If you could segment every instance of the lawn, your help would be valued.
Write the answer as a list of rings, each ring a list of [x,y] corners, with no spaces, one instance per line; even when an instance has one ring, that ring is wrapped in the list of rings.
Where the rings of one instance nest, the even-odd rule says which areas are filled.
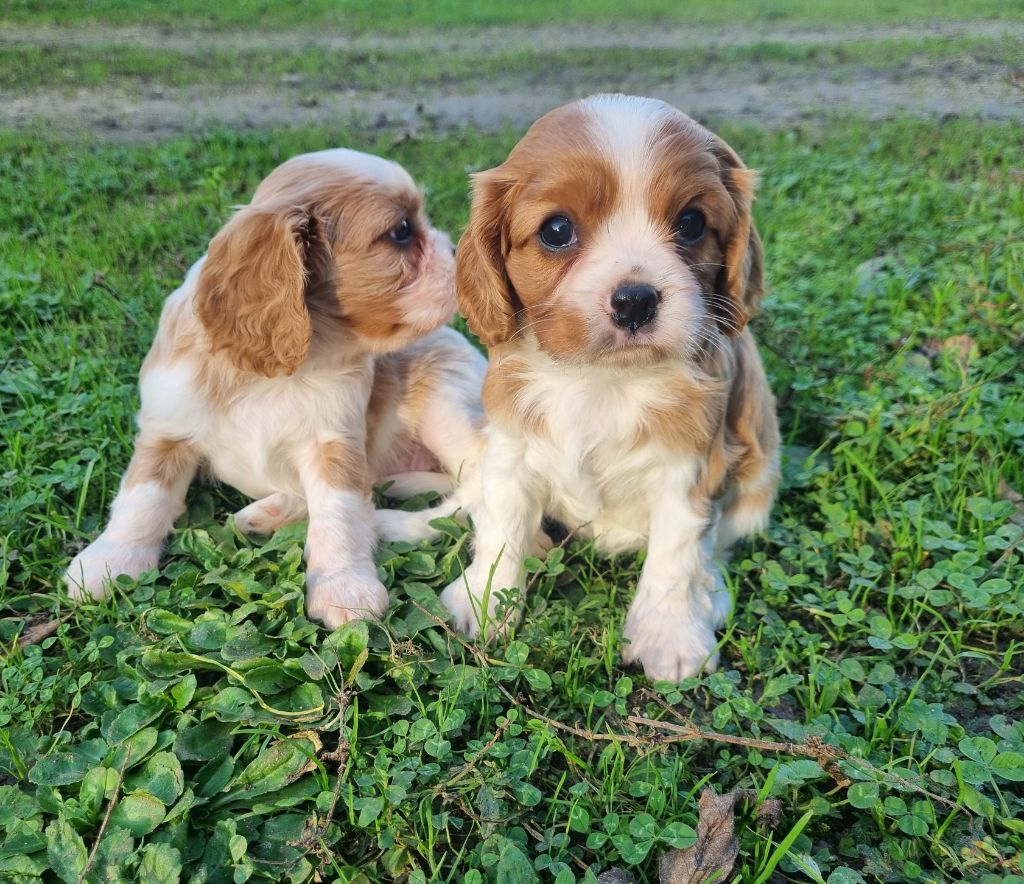
[[[97,533],[131,451],[137,372],[163,301],[232,210],[276,163],[301,151],[345,144],[394,156],[424,183],[433,220],[456,234],[467,220],[467,173],[499,163],[519,134],[432,126],[429,113],[415,128],[306,128],[243,134],[220,130],[154,143],[105,144],[56,120],[52,131],[0,132],[0,641],[0,881],[590,882],[610,867],[656,882],[663,855],[677,860],[677,883],[687,854],[714,815],[702,790],[735,797],[736,881],[969,881],[1024,883],[1024,152],[1018,124],[964,120],[860,122],[837,115],[775,132],[716,126],[763,176],[757,212],[772,290],[754,325],[777,397],[786,446],[784,486],[768,533],[738,549],[728,572],[736,610],[722,635],[721,671],[679,684],[653,684],[621,664],[618,641],[640,562],[629,556],[607,562],[573,541],[535,562],[524,622],[509,642],[468,644],[446,626],[436,595],[466,561],[470,536],[454,521],[437,544],[383,547],[377,560],[393,601],[384,624],[355,624],[330,634],[303,618],[302,525],[262,542],[239,535],[228,518],[244,501],[229,488],[197,484],[159,572],[119,586],[110,602],[70,609],[58,579],[71,556]],[[44,106],[63,96],[124,94],[140,109],[154,93],[187,107],[213,90],[340,109],[349,94],[453,98],[509,89],[557,96],[618,87],[642,91],[742,75],[784,91],[803,81],[925,87],[931,75],[985,101],[1021,59],[1020,31],[929,28],[955,19],[1024,19],[1020,3],[907,0],[678,3],[671,0],[517,3],[406,0],[204,3],[187,0],[10,0],[0,11],[0,91]],[[690,28],[687,46],[637,46],[637,27]],[[497,40],[473,26],[519,25]],[[524,25],[589,25],[532,32]],[[604,32],[631,39],[604,47]]]
[[[436,593],[466,560],[468,537],[453,521],[441,543],[382,548],[378,561],[393,602],[384,624],[355,624],[329,634],[302,617],[302,525],[262,542],[239,536],[227,518],[242,502],[231,489],[197,485],[160,572],[120,586],[110,602],[69,609],[58,579],[70,556],[97,532],[130,452],[137,369],[154,329],[160,303],[231,210],[275,163],[298,151],[345,143],[391,154],[425,184],[434,221],[455,232],[466,223],[466,173],[499,162],[519,133],[403,140],[339,130],[303,130],[257,135],[220,134],[128,147],[0,134],[0,412],[2,693],[0,703],[0,879],[21,881],[235,881],[385,881],[590,881],[610,866],[654,882],[662,853],[694,843],[700,790],[753,789],[757,799],[736,808],[739,881],[1024,881],[1024,501],[1024,241],[1024,150],[1016,124],[837,121],[827,127],[777,133],[725,128],[721,130],[763,177],[758,208],[772,290],[755,325],[778,400],[786,447],[785,484],[768,534],[738,550],[729,572],[737,608],[723,635],[721,671],[677,685],[652,683],[622,666],[617,645],[639,564],[630,557],[606,562],[574,542],[537,561],[524,623],[509,643],[466,645],[445,626]],[[752,807],[767,797],[781,802],[774,829]]]
[[[156,24],[176,28],[185,23],[222,29],[261,27],[339,27],[355,32],[369,31],[443,28],[452,26],[543,25],[556,22],[630,24],[645,22],[672,22],[684,24],[727,25],[742,21],[754,26],[766,24],[829,25],[844,23],[956,20],[970,18],[1022,18],[1020,5],[1006,0],[864,0],[858,4],[840,0],[723,0],[706,4],[682,4],[672,0],[567,0],[555,6],[546,0],[477,0],[471,4],[461,0],[378,0],[372,4],[355,0],[301,0],[292,3],[279,0],[243,0],[217,4],[196,0],[7,0],[0,15],[0,22],[67,24]]]

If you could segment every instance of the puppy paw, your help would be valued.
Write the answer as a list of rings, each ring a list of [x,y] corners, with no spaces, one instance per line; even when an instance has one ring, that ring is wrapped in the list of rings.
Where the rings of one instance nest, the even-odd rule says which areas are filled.
[[[704,671],[709,672],[717,668],[719,657],[714,629],[715,619],[711,598],[707,596],[691,605],[688,592],[668,592],[651,595],[659,600],[656,604],[642,605],[639,610],[632,607],[627,617],[623,633],[628,642],[622,646],[623,661],[641,665],[646,676],[652,680],[679,681]]]
[[[389,599],[387,591],[375,574],[359,571],[352,571],[317,575],[307,574],[306,613],[309,618],[321,621],[326,627],[332,630],[352,620],[382,618],[388,609]]]
[[[306,506],[302,498],[295,495],[279,492],[253,502],[234,514],[234,523],[241,532],[251,534],[271,535],[281,527],[306,517]]]
[[[161,550],[160,546],[123,544],[112,540],[101,534],[97,539],[73,559],[63,578],[69,597],[75,601],[104,598],[109,594],[112,581],[121,574],[136,580],[141,574],[158,566]]]
[[[521,620],[521,611],[515,598],[516,591],[501,591],[493,588],[487,593],[487,581],[476,579],[472,567],[463,575],[456,579],[443,590],[440,596],[441,601],[452,616],[453,623],[459,631],[471,637],[483,634],[488,638],[505,634]]]
[[[443,515],[433,510],[409,511],[386,509],[377,509],[374,513],[374,523],[379,539],[389,542],[399,542],[418,543],[422,541],[435,539],[440,536],[440,532],[430,525],[430,521]]]

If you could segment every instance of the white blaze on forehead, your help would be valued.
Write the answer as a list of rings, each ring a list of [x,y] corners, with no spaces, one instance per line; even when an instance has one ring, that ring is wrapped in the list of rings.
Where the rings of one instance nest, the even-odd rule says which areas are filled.
[[[623,199],[637,198],[644,192],[647,174],[651,166],[651,149],[656,135],[663,130],[666,123],[679,116],[679,112],[661,100],[617,94],[604,94],[585,99],[580,103],[588,119],[588,131],[598,147],[604,151],[618,173]]]
[[[288,161],[284,166],[303,164],[331,165],[355,177],[368,178],[398,188],[405,187],[414,188],[414,183],[404,168],[397,163],[374,155],[346,148],[335,148],[300,155]]]

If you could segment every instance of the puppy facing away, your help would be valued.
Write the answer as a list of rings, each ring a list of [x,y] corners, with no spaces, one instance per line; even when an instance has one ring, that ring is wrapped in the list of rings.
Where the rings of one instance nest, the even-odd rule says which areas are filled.
[[[256,500],[234,516],[241,530],[265,533],[308,515],[306,612],[332,628],[357,617],[383,615],[389,601],[372,559],[378,535],[370,494],[372,483],[393,476],[399,489],[412,494],[432,485],[439,468],[453,480],[464,467],[475,471],[482,444],[480,391],[487,362],[459,333],[443,326],[455,314],[454,261],[449,237],[429,227],[418,189],[401,165],[352,150],[338,149],[297,156],[277,168],[217,235],[164,306],[156,337],[140,373],[141,406],[135,450],[103,533],[73,560],[64,578],[72,597],[102,597],[117,574],[135,577],[158,564],[162,542],[185,507],[185,492],[200,468]]]
[[[676,680],[717,665],[715,631],[732,605],[711,556],[765,525],[778,483],[778,432],[774,403],[747,320],[762,292],[762,249],[750,216],[756,177],[725,142],[668,104],[645,98],[603,94],[556,109],[536,122],[500,167],[475,175],[471,218],[457,252],[457,286],[461,308],[474,332],[491,348],[484,388],[488,440],[481,464],[474,562],[441,596],[460,627],[473,635],[484,621],[492,629],[500,590],[524,588],[523,553],[546,513],[612,554],[647,547],[646,558],[624,629],[626,661],[638,661],[650,678]]]

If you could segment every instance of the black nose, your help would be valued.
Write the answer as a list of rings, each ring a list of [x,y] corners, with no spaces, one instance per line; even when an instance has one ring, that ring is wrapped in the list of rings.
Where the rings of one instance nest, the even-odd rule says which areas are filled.
[[[611,296],[612,321],[621,328],[627,328],[632,332],[652,321],[656,315],[659,298],[659,292],[651,286],[643,284],[625,284],[618,287]]]

